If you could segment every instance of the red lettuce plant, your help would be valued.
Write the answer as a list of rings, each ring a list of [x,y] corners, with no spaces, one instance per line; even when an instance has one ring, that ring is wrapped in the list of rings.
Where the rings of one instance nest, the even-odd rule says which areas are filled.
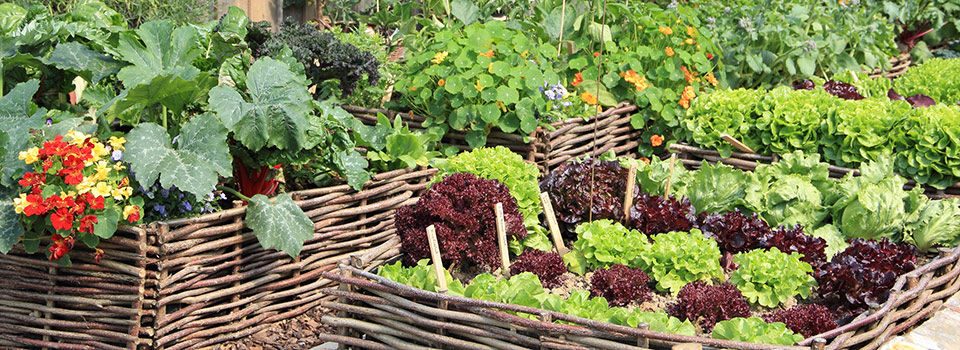
[[[516,274],[524,272],[531,272],[539,277],[543,287],[548,288],[552,288],[559,287],[563,281],[563,274],[567,271],[562,258],[558,253],[552,252],[545,252],[541,250],[533,249],[527,249],[517,257],[516,261],[511,264],[511,273]]]
[[[814,304],[807,305],[797,305],[789,309],[776,311],[761,316],[767,323],[780,322],[785,323],[789,329],[806,337],[810,337],[814,335],[826,332],[835,328],[838,326],[831,311],[822,305]]]
[[[503,206],[508,238],[522,239],[527,235],[516,201],[510,194],[506,186],[498,181],[478,178],[471,174],[459,173],[448,176],[442,181],[433,185],[414,205],[398,208],[396,215],[396,227],[401,239],[401,253],[404,253],[404,262],[409,266],[415,265],[418,260],[429,257],[429,249],[426,233],[426,226],[435,225],[442,258],[445,263],[470,263],[490,267],[500,266],[497,241],[494,209],[495,203],[500,202]]]
[[[721,250],[727,253],[735,253],[744,252],[762,247],[760,243],[761,239],[770,232],[768,225],[755,214],[747,216],[736,209],[732,211],[728,211],[723,213],[701,214],[699,219],[701,231],[706,235],[716,240]]]
[[[826,242],[824,239],[805,234],[804,229],[802,225],[797,225],[790,229],[781,226],[773,230],[768,234],[760,239],[760,247],[767,248],[775,247],[784,253],[797,252],[804,256],[799,260],[806,262],[811,265],[815,271],[819,270],[819,267],[826,263],[826,252],[825,254]]]
[[[683,198],[681,202],[672,197],[666,198],[661,196],[642,193],[630,211],[629,226],[645,234],[650,235],[674,231],[681,231],[686,232],[695,227],[696,221],[695,211],[688,198]]]
[[[587,159],[583,161],[565,163],[545,176],[540,185],[541,190],[549,194],[559,223],[566,238],[571,239],[576,239],[575,230],[576,226],[583,222],[604,219],[618,221],[622,215],[623,199],[626,188],[626,180],[627,170],[617,162],[611,161],[600,161],[593,159]],[[635,186],[634,195],[639,196],[639,186]]]
[[[717,285],[708,285],[702,281],[695,281],[683,287],[679,292],[677,302],[668,307],[669,314],[682,320],[690,320],[699,324],[704,332],[710,332],[717,322],[731,319],[737,317],[750,317],[750,312],[748,303],[736,286],[728,283]]]
[[[838,314],[855,313],[864,310],[867,306],[880,304],[886,300],[892,287],[899,276],[914,269],[915,263],[914,247],[908,244],[895,244],[885,238],[880,241],[865,239],[855,239],[847,249],[833,257],[831,261],[823,265],[814,275],[819,285],[819,294],[829,304],[838,307]]]
[[[833,80],[828,80],[824,83],[823,88],[829,93],[840,98],[848,100],[860,100],[866,98],[858,92],[857,87],[851,84],[837,81]]]
[[[652,297],[652,290],[646,285],[650,282],[650,278],[643,270],[628,267],[621,264],[614,264],[610,268],[597,270],[591,278],[591,288],[590,292],[592,297],[605,297],[610,306],[622,306],[632,301],[636,300],[645,301]]]

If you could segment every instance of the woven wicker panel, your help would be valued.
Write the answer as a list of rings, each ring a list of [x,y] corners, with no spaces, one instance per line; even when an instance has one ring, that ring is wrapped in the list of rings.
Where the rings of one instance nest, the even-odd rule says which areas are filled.
[[[324,293],[338,297],[335,301],[322,302],[323,307],[340,311],[337,315],[324,315],[322,322],[340,328],[339,334],[325,336],[324,340],[337,342],[355,348],[380,349],[438,347],[473,349],[497,348],[504,349],[640,349],[652,346],[670,346],[680,343],[697,343],[711,347],[741,349],[874,349],[928,317],[948,298],[960,289],[960,270],[957,263],[960,258],[960,247],[952,250],[944,250],[942,256],[899,278],[885,303],[862,314],[850,323],[832,331],[803,340],[796,346],[780,346],[719,340],[710,338],[682,336],[649,331],[642,325],[637,328],[619,326],[540,309],[435,293],[412,288],[347,265],[340,266],[340,270],[325,273],[326,277],[340,282],[339,288],[325,288]],[[536,320],[515,316],[517,312],[538,316]],[[552,323],[553,319],[565,321],[572,324]]]
[[[910,59],[910,53],[901,53],[900,55],[891,58],[889,61],[891,68],[885,71],[882,68],[878,68],[872,71],[869,76],[871,78],[876,78],[883,77],[893,79],[905,73],[909,67],[913,65],[914,62]]]
[[[351,256],[362,256],[358,265],[372,268],[397,255],[399,246],[393,226],[393,212],[395,208],[415,202],[436,170],[401,170],[376,175],[359,192],[345,185],[292,192],[294,199],[316,225],[314,238],[306,242],[300,256],[295,259],[284,253],[272,250],[263,250],[256,238],[244,225],[245,206],[199,217],[156,224],[160,258],[157,263],[158,283],[157,315],[154,321],[156,347],[166,349],[188,349],[204,347],[252,334],[274,322],[299,315],[328,299],[320,290],[334,282],[320,276]]]
[[[630,124],[631,114],[637,110],[637,106],[624,103],[584,120],[577,118],[550,124],[553,131],[540,127],[528,137],[529,142],[525,142],[523,136],[495,131],[491,132],[487,139],[487,147],[504,146],[531,162],[536,163],[542,172],[548,171],[561,163],[577,157],[596,156],[613,149],[618,155],[636,156],[641,130],[634,129]],[[366,125],[375,125],[377,121],[377,114],[381,113],[391,119],[398,115],[412,129],[422,130],[425,118],[411,113],[402,113],[381,109],[374,109],[352,106],[342,106]],[[465,133],[454,131],[448,133],[441,142],[444,145],[452,145],[464,150],[469,149],[465,141]]]
[[[676,143],[670,146],[671,150],[680,154],[683,164],[689,167],[698,167],[703,160],[713,163],[720,162],[744,170],[752,171],[760,164],[775,162],[779,156],[763,156],[756,154],[748,153],[732,152],[731,156],[727,158],[720,157],[719,152],[697,148],[692,146],[680,143]],[[928,186],[924,186],[926,194],[932,198],[943,198],[960,196],[960,182],[941,190]],[[834,178],[840,178],[851,172],[858,176],[860,170],[835,166],[829,166],[830,176]],[[904,188],[910,189],[916,186],[916,182],[909,179]]]
[[[155,300],[155,294],[152,289],[156,283],[156,275],[146,268],[150,256],[155,256],[157,249],[148,245],[148,232],[140,227],[121,227],[114,237],[104,241],[98,246],[105,252],[99,264],[93,261],[92,253],[77,251],[70,255],[73,263],[70,267],[63,267],[54,262],[45,261],[41,253],[27,254],[17,248],[6,255],[0,254],[0,347],[21,348],[81,349],[133,349],[150,344],[150,330],[141,326],[143,319],[151,317],[151,308]]]

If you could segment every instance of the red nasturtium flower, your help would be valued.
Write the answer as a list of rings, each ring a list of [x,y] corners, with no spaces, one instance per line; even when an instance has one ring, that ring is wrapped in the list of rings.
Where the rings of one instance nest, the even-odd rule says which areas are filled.
[[[571,85],[574,87],[576,87],[583,82],[582,74],[581,72],[577,72],[576,74],[575,72],[575,78]]]
[[[74,238],[71,236],[63,237],[55,233],[52,237],[53,242],[49,248],[51,254],[49,258],[51,261],[60,259],[68,252],[73,248],[74,242]]]
[[[598,52],[594,52],[593,55],[595,57],[599,57],[600,55],[600,53]]]
[[[101,249],[97,248],[95,252],[94,259],[96,263],[100,263],[101,260],[104,255],[104,251]]]

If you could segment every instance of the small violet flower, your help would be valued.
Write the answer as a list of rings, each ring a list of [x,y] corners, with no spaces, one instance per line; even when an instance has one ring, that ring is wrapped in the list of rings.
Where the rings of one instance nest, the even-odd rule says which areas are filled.
[[[120,161],[122,158],[122,151],[118,150],[114,150],[111,155],[111,159],[114,161]]]

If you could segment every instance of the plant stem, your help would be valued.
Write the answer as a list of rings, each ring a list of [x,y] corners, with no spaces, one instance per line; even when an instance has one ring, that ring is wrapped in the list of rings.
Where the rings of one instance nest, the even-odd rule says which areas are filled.
[[[162,125],[164,129],[167,129],[168,124],[167,123],[167,107],[164,105],[161,106],[162,110]]]
[[[233,189],[232,188],[223,186],[220,186],[216,189],[226,192],[230,193],[247,202],[248,202],[252,200],[248,197]]]

